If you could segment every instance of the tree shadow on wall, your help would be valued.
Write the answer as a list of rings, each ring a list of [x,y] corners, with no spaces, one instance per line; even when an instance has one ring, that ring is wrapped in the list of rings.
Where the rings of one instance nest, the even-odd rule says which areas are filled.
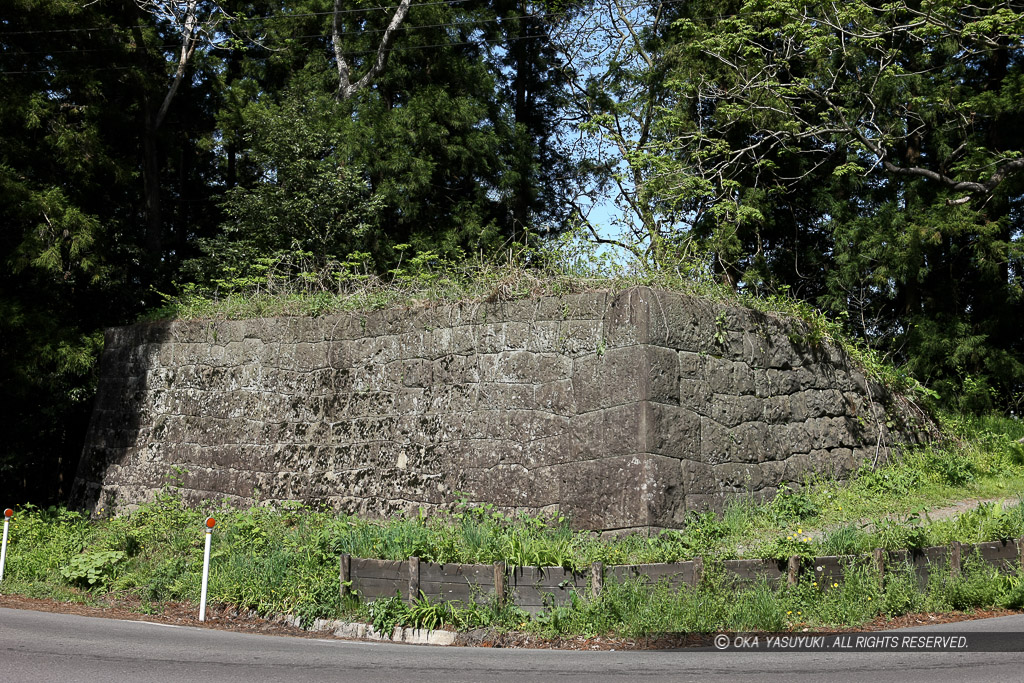
[[[88,511],[117,509],[120,487],[159,488],[163,483],[151,481],[153,468],[139,466],[160,458],[160,449],[166,437],[165,416],[154,408],[173,402],[174,367],[165,367],[160,362],[160,354],[169,352],[170,322],[154,322],[107,329],[100,365],[100,375],[92,412],[69,501],[71,506]]]

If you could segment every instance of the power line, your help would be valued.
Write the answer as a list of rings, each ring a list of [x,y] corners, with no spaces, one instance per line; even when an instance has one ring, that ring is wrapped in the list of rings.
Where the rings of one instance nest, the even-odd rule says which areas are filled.
[[[152,28],[153,24],[138,24],[121,27],[107,26],[61,29],[46,29],[22,31],[0,31],[1,36],[72,33],[76,32],[111,31]],[[242,17],[225,19],[225,23],[240,23],[334,15],[334,11],[287,14],[283,13],[264,17]],[[396,9],[398,4],[391,6],[381,6],[365,8],[357,8],[338,10],[337,14],[353,14]],[[443,0],[434,2],[410,3],[409,8],[444,5],[450,6],[469,1],[467,0]]]
[[[75,74],[112,71],[120,71],[129,70],[136,67],[122,66],[105,66],[103,67],[68,69],[44,69],[17,71],[0,71],[0,75],[20,75],[49,74],[54,75]]]
[[[499,22],[504,20],[529,18],[538,19],[544,19],[543,15],[527,14],[510,17],[473,20],[431,24],[420,24],[416,25],[404,24],[396,30],[403,33],[407,33],[422,29],[451,28],[471,28]],[[64,54],[74,53],[78,54],[117,51],[130,46],[129,42],[107,47],[55,50],[18,51],[9,53],[18,56]],[[172,43],[168,44],[147,46],[152,49],[176,50],[181,48],[181,43]],[[305,35],[289,36],[290,39],[329,38],[329,34],[319,33]],[[368,29],[357,32],[359,36],[379,34],[385,33],[386,29]],[[216,49],[223,49],[216,46],[212,46]]]
[[[135,29],[153,28],[154,24],[138,24],[121,27],[112,26],[60,29],[45,29],[22,31],[0,31],[0,38],[7,36],[109,31],[125,31]],[[321,12],[299,13],[290,14],[283,13],[259,17],[247,17],[225,18],[225,24],[285,21],[292,19],[334,15],[335,11],[325,11]],[[551,14],[526,13],[519,15],[503,17],[499,16],[493,19],[476,20],[465,23],[507,21],[512,19],[531,18],[547,19]],[[397,5],[338,10],[337,14],[353,14],[396,9]],[[466,2],[470,0],[444,0],[436,2],[411,3],[409,8],[445,5],[450,6]],[[632,11],[647,6],[656,7],[650,3],[638,0],[635,4],[622,8],[626,11]],[[660,5],[676,4],[687,0],[661,0]],[[383,33],[385,29],[369,29],[361,33]],[[435,24],[433,25],[421,25],[436,27],[446,26],[451,24]]]
[[[529,13],[507,17],[483,18],[444,23],[415,25],[405,24],[398,29],[405,33],[421,29],[448,28],[474,28],[489,24],[518,19],[534,19],[550,25],[549,15],[544,14]],[[440,48],[473,45],[489,46],[539,38],[548,37],[547,32],[492,39],[484,39],[406,46],[397,45],[389,49],[390,54]],[[90,48],[50,51],[10,52],[11,56],[19,57],[60,54],[78,54],[119,51],[129,45],[118,45],[102,48]],[[81,28],[44,31],[0,33],[0,38],[7,35],[51,33],[62,33],[74,31],[89,31],[101,29]],[[0,71],[2,75],[53,73],[53,69],[15,70]],[[284,19],[296,17],[330,15],[334,12],[319,12],[290,15],[274,15],[271,19]],[[468,0],[446,0],[442,2],[414,3],[410,6],[454,5]],[[289,37],[298,40],[316,38],[328,38],[328,34],[318,33]],[[349,56],[375,55],[378,49],[344,52]],[[181,47],[180,43],[148,47],[160,50],[175,50]],[[363,12],[389,8],[377,7],[346,10],[339,10],[339,13]],[[122,70],[136,67],[97,67],[83,71]],[[386,29],[368,29],[359,32],[359,36],[384,33]],[[630,11],[650,5],[642,0],[624,9]],[[661,5],[674,4],[685,0],[662,0]],[[640,29],[650,28],[654,24],[646,25],[638,22],[635,26]],[[74,69],[60,68],[61,73],[76,73]],[[117,30],[113,27],[105,28],[111,30]]]
[[[410,52],[431,49],[472,45],[488,46],[493,45],[501,45],[518,41],[544,37],[548,34],[539,33],[494,40],[483,39],[471,41],[461,41],[412,46],[396,47],[391,48],[390,53],[403,52]],[[139,68],[134,66],[117,67],[111,66],[80,69],[70,68],[30,70],[31,71],[19,70],[0,71],[0,75],[10,75],[48,73],[66,73],[70,74],[108,70],[121,70]],[[369,50],[346,52],[346,56],[375,55],[377,50]]]

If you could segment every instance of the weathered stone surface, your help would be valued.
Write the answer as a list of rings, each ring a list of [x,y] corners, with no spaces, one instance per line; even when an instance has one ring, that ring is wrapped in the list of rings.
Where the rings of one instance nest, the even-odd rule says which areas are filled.
[[[173,484],[193,502],[220,498],[239,505],[289,500],[317,502],[373,517],[452,507],[460,497],[511,511],[563,510],[580,527],[606,531],[680,526],[689,510],[720,509],[733,497],[768,498],[785,483],[798,483],[813,472],[843,477],[866,459],[886,458],[893,442],[916,433],[900,404],[854,369],[837,348],[805,346],[802,323],[665,291],[636,288],[616,294],[601,292],[517,301],[378,311],[327,317],[145,324],[108,330],[96,405],[74,493],[84,506],[134,504]]]

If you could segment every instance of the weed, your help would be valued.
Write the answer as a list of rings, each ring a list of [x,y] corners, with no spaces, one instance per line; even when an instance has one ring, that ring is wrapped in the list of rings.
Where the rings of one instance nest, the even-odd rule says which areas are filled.
[[[93,587],[97,584],[101,587],[110,581],[126,556],[124,552],[112,550],[102,550],[83,554],[73,558],[68,565],[61,570],[61,575],[73,585]]]
[[[873,536],[875,546],[888,550],[907,549],[918,549],[927,546],[927,534],[919,514],[914,513],[899,519],[882,519],[875,522]]]
[[[818,549],[809,536],[805,535],[802,528],[798,528],[783,538],[774,538],[758,546],[756,553],[760,557],[779,560],[785,560],[794,556],[806,559],[814,557]]]
[[[744,631],[760,631],[775,632],[784,630],[787,615],[776,591],[765,581],[761,581],[749,589],[739,592],[729,615],[730,626],[733,630]]]
[[[933,572],[929,574],[927,590],[929,607],[935,611],[964,610],[977,607],[987,608],[1001,605],[1004,583],[1000,578],[997,569],[975,557],[970,556],[964,559],[961,570],[958,574],[947,572]]]
[[[876,469],[865,463],[857,472],[854,477],[855,487],[872,494],[897,497],[907,495],[913,492],[923,483],[924,475],[920,470],[897,463]]]
[[[861,554],[871,550],[871,536],[861,527],[848,524],[832,530],[826,533],[820,542],[819,546],[822,554],[832,556]]]
[[[779,523],[798,522],[812,518],[818,514],[819,508],[812,496],[805,490],[795,490],[784,484],[770,504],[769,509]]]
[[[909,611],[1023,604],[1024,580],[1020,574],[1001,575],[966,557],[961,575],[936,574],[923,592],[911,567],[887,567],[884,591],[867,568],[854,566],[841,584],[827,588],[802,579],[796,586],[737,586],[726,579],[718,561],[740,554],[786,557],[865,552],[876,546],[893,549],[963,541],[973,543],[1024,536],[1024,507],[989,503],[949,520],[934,523],[911,511],[863,527],[846,523],[812,543],[796,516],[829,519],[849,514],[844,506],[863,505],[881,509],[894,503],[859,480],[846,487],[824,481],[782,494],[782,501],[765,505],[746,500],[728,505],[723,515],[691,512],[681,530],[603,540],[585,532],[574,532],[563,515],[507,515],[490,506],[460,505],[453,513],[373,522],[299,506],[212,510],[219,522],[214,539],[209,601],[267,614],[291,613],[308,623],[319,617],[365,618],[385,630],[393,625],[519,628],[547,633],[614,633],[636,635],[675,630],[708,631],[731,628],[792,628],[818,624],[858,624],[876,614],[901,614]],[[108,591],[136,596],[149,610],[158,610],[164,601],[197,600],[202,562],[202,519],[212,511],[191,509],[170,490],[126,514],[95,519],[60,508],[21,507],[14,516],[4,589],[26,595],[89,602],[100,600]],[[414,554],[428,561],[557,565],[581,571],[597,560],[607,565],[684,561],[699,555],[705,558],[704,580],[696,588],[607,579],[600,596],[575,595],[566,605],[549,605],[537,620],[513,606],[485,598],[454,606],[421,599],[408,606],[396,598],[365,604],[338,596],[337,556],[344,551],[356,556],[403,560]],[[927,482],[923,459],[910,454],[886,467],[896,481],[908,480],[901,472],[916,472]],[[995,469],[996,457],[978,455],[972,441],[958,446],[975,465],[979,483]],[[758,545],[756,539],[775,539]]]
[[[414,628],[431,630],[440,628],[447,622],[452,622],[450,603],[441,602],[431,603],[421,592],[420,597],[408,608],[407,623]]]
[[[389,637],[396,627],[407,622],[409,618],[409,609],[398,595],[386,598],[380,598],[370,603],[369,610],[370,623],[376,631]]]

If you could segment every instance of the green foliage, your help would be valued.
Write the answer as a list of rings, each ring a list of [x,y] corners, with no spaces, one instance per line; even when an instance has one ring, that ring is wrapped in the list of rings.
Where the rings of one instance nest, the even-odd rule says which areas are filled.
[[[897,497],[907,495],[918,489],[924,481],[925,477],[924,473],[918,468],[907,467],[896,464],[873,469],[866,462],[858,471],[855,476],[855,486],[859,489],[872,494]]]
[[[614,20],[638,28],[617,50],[604,78],[598,77],[580,107],[591,116],[590,127],[622,152],[610,173],[620,189],[620,202],[634,212],[633,231],[646,237],[641,251],[663,267],[661,244],[693,244],[719,279],[742,291],[789,293],[837,318],[866,347],[894,360],[948,407],[977,413],[1020,410],[1024,377],[1021,341],[1012,323],[1022,313],[1022,235],[1016,227],[1022,183],[1018,164],[1023,138],[1003,132],[1018,126],[1022,12],[987,1],[967,12],[950,0],[929,3],[927,12],[910,2],[879,4],[859,0],[830,5],[804,0],[780,4],[763,2],[685,3],[659,9],[657,28],[650,29],[642,13],[623,13]]]
[[[440,602],[432,603],[422,594],[409,608],[408,615],[408,622],[415,629],[437,629],[452,621],[450,603]]]
[[[90,530],[88,519],[76,512],[57,507],[41,509],[30,504],[18,508],[10,524],[10,533],[5,580],[43,581],[51,579],[83,549]]]
[[[939,450],[929,447],[923,450],[919,456],[922,460],[923,470],[941,483],[953,486],[962,486],[974,481],[976,474],[975,467],[970,458],[964,453],[953,450]]]
[[[897,519],[883,519],[876,522],[872,536],[875,546],[888,550],[911,549],[924,548],[927,544],[927,535],[919,514],[911,514]]]
[[[819,544],[820,552],[826,556],[835,556],[861,554],[868,552],[873,549],[872,544],[873,539],[869,533],[860,527],[852,525],[844,525],[825,533]]]
[[[996,568],[972,556],[964,559],[961,572],[957,574],[934,572],[930,574],[927,588],[928,600],[932,608],[938,610],[965,610],[982,606],[988,607],[1006,604],[1006,591],[1007,583],[1003,581]]]
[[[778,495],[771,501],[769,509],[781,525],[787,522],[799,522],[814,517],[820,511],[812,496],[803,490],[796,490],[785,485],[779,488]]]
[[[16,487],[15,499],[47,503],[67,494],[87,424],[104,327],[127,323],[171,294],[153,315],[212,316],[314,315],[407,302],[504,300],[530,295],[642,284],[672,287],[795,318],[792,340],[811,349],[835,342],[880,383],[970,414],[1019,414],[1024,403],[1024,347],[1017,323],[1024,312],[1021,153],[1022,12],[987,0],[966,11],[956,2],[888,3],[747,2],[548,6],[542,18],[512,4],[427,3],[413,6],[383,72],[365,89],[340,101],[330,33],[334,19],[321,3],[248,7],[231,40],[197,47],[176,90],[168,91],[177,64],[165,52],[180,39],[173,22],[140,12],[132,3],[11,0],[4,12],[5,56],[18,58],[0,70],[0,222],[0,338],[1,408],[12,426],[0,450],[0,478]],[[971,451],[965,459],[936,454],[923,472],[928,486],[974,485],[996,467],[1024,460],[1022,448],[997,435],[1001,463]],[[340,45],[355,74],[365,72],[389,13],[340,13]],[[605,227],[586,217],[595,201],[622,208]],[[723,318],[710,334],[720,344],[729,336]]]
[[[908,563],[887,568],[885,579],[885,589],[881,602],[882,613],[889,617],[899,616],[909,613],[926,610],[927,595],[919,589],[918,578],[916,573],[911,565]]]
[[[374,257],[367,252],[352,252],[342,259],[327,260],[293,242],[293,248],[277,250],[273,255],[227,267],[203,287],[192,282],[181,286],[177,295],[162,294],[164,305],[147,313],[145,320],[223,317],[232,319],[288,315],[317,315],[404,305],[512,300],[543,295],[558,295],[599,289],[617,291],[641,285],[689,293],[789,320],[797,344],[838,346],[873,379],[893,390],[926,399],[935,396],[912,377],[884,360],[878,353],[847,335],[842,324],[826,317],[822,312],[789,296],[762,297],[730,289],[683,261],[670,268],[652,270],[644,260],[618,264],[589,250],[579,250],[578,233],[567,232],[558,242],[533,244],[535,240],[514,244],[494,257],[484,255],[445,257],[432,250],[417,251],[407,244],[394,245],[393,252],[399,255],[398,263],[384,275],[375,274]],[[727,341],[726,314],[723,310],[716,319],[713,337],[718,345]]]
[[[225,227],[225,235],[206,244],[207,253],[214,256],[225,273],[244,268],[254,262],[253,273],[259,273],[265,257],[290,249],[308,252],[324,262],[344,256],[362,245],[378,243],[381,237],[376,227],[376,215],[383,207],[383,199],[372,191],[364,170],[352,161],[346,126],[348,107],[328,93],[310,92],[304,89],[283,93],[280,104],[263,101],[252,104],[243,111],[241,135],[250,149],[250,162],[257,177],[265,180],[250,186],[236,186],[225,193],[224,208],[229,220]]]
[[[885,599],[883,591],[879,587],[878,575],[864,563],[850,563],[845,566],[842,580],[820,585],[809,576],[790,592],[791,605],[804,614],[799,621],[816,622],[832,626],[850,626],[868,621],[881,612]]]
[[[998,502],[980,503],[976,508],[966,511],[951,519],[933,522],[928,529],[929,542],[938,545],[959,541],[969,543],[979,543],[987,541],[1006,541],[1024,536],[1024,506],[1019,504],[1009,508]]]
[[[409,617],[409,610],[398,595],[390,597],[378,599],[372,602],[369,607],[370,622],[376,631],[383,634],[391,634],[395,627],[406,622]]]
[[[386,634],[396,627],[515,628],[543,634],[614,634],[630,637],[674,631],[783,630],[824,625],[857,625],[879,614],[896,615],[912,611],[1019,605],[1024,597],[1024,581],[1019,574],[1001,575],[973,557],[965,557],[960,577],[937,572],[923,592],[910,566],[887,566],[884,589],[867,561],[853,562],[841,582],[818,586],[810,574],[794,586],[734,585],[717,561],[734,555],[723,544],[735,541],[730,529],[751,533],[758,508],[731,511],[731,524],[711,513],[692,514],[683,531],[602,540],[569,531],[564,519],[505,515],[488,506],[463,505],[449,516],[392,520],[386,524],[372,523],[296,505],[273,508],[193,510],[168,491],[153,501],[117,517],[92,519],[59,508],[18,510],[13,521],[4,590],[65,599],[100,599],[105,593],[137,595],[152,610],[164,601],[193,601],[198,598],[203,542],[203,519],[211,511],[219,521],[213,539],[209,601],[267,615],[287,613],[301,617],[305,625],[322,616],[364,619]],[[565,605],[548,605],[535,619],[514,606],[484,599],[456,605],[420,598],[407,605],[398,595],[369,602],[339,600],[337,580],[338,552],[400,560],[413,553],[431,561],[489,563],[498,559],[513,561],[506,553],[513,538],[528,544],[534,554],[565,553],[565,565],[580,571],[596,560],[609,565],[681,560],[699,553],[705,557],[705,576],[700,586],[675,588],[636,580],[619,582],[608,576],[601,595],[573,594]],[[875,525],[874,531],[849,526],[815,543],[800,526],[775,542],[773,553],[763,544],[750,552],[784,559],[794,555],[805,558],[826,553],[857,553],[869,548],[980,541],[1024,535],[1024,508],[989,504],[950,521],[925,525],[919,517]]]
[[[778,598],[774,589],[765,582],[759,582],[749,589],[740,591],[730,611],[729,620],[730,627],[734,628],[739,631],[757,631],[776,632],[784,630],[787,615],[783,612],[783,604]]]
[[[778,537],[765,541],[758,545],[755,554],[759,557],[783,561],[794,556],[806,559],[814,557],[818,548],[816,544],[812,543],[810,536],[805,535],[802,528],[798,528],[783,538]]]
[[[829,481],[807,482],[798,490],[786,490],[773,502],[733,501],[722,515],[690,512],[683,529],[603,540],[572,530],[564,516],[509,515],[488,506],[459,505],[452,513],[373,522],[295,506],[196,511],[169,490],[129,513],[109,518],[105,510],[95,519],[59,508],[21,507],[13,519],[6,582],[24,592],[84,590],[88,592],[128,591],[147,601],[196,600],[202,556],[202,521],[211,511],[220,520],[214,537],[210,600],[269,614],[288,612],[310,620],[354,609],[341,603],[335,580],[338,554],[398,560],[415,555],[426,561],[560,566],[584,572],[596,561],[607,565],[686,561],[700,555],[710,567],[718,560],[736,557],[806,558],[826,554],[857,554],[876,548],[899,549],[1016,538],[1024,534],[1024,507],[1008,504],[984,504],[948,520],[930,521],[919,508],[935,492],[962,497],[972,490],[953,487],[942,459],[950,455],[970,464],[974,487],[1021,477],[1013,446],[1019,424],[1013,419],[972,419],[949,426],[961,437],[947,441],[946,452],[936,448],[911,451],[877,470],[864,469],[848,486]],[[422,619],[455,624],[519,623],[521,617],[503,607],[484,603],[442,616],[440,607],[421,606]],[[838,526],[822,535],[806,529],[810,524]],[[850,524],[851,515],[869,517],[870,523]],[[558,612],[555,622],[576,619]],[[968,439],[967,430],[985,428]]]
[[[83,554],[74,557],[68,565],[61,570],[61,575],[73,585],[87,585],[91,587],[98,584],[102,587],[112,579],[119,566],[126,557],[124,552],[113,550],[102,550]]]
[[[738,586],[722,581],[721,576],[712,572],[701,586],[669,589],[663,584],[652,586],[636,581],[608,582],[598,599],[575,598],[565,605],[550,608],[523,627],[545,635],[580,634],[586,636],[604,633],[628,637],[670,632],[703,633],[718,631],[799,631],[818,627],[859,626],[881,615],[892,617],[919,611],[997,607],[1018,604],[1022,579],[1019,574],[1001,575],[988,568],[969,566],[959,578],[937,570],[927,590],[921,591],[911,565],[895,565],[888,569],[883,587],[872,567],[862,563],[846,566],[843,581],[820,585],[809,575],[793,586],[772,586],[764,582]]]
[[[551,26],[512,5],[417,3],[411,9],[381,75],[353,97],[339,103],[329,6],[304,0],[284,8],[262,3],[230,9],[232,28],[199,20],[207,29],[177,75],[178,58],[168,59],[167,45],[181,45],[181,19],[140,10],[134,3],[13,0],[4,5],[0,122],[0,271],[0,382],[5,388],[0,406],[12,425],[0,450],[0,475],[13,499],[46,504],[67,496],[86,430],[104,328],[129,323],[180,281],[209,287],[227,296],[266,274],[270,260],[297,249],[319,265],[366,253],[374,276],[400,265],[397,244],[459,260],[464,253],[490,252],[525,232],[556,234],[566,222],[562,211],[569,170],[555,134],[561,120],[562,63],[550,40]],[[389,12],[341,11],[339,44],[356,76],[364,72],[389,18]],[[198,3],[199,14],[223,20],[229,13],[216,3]],[[315,297],[304,309],[323,313],[327,305]]]

